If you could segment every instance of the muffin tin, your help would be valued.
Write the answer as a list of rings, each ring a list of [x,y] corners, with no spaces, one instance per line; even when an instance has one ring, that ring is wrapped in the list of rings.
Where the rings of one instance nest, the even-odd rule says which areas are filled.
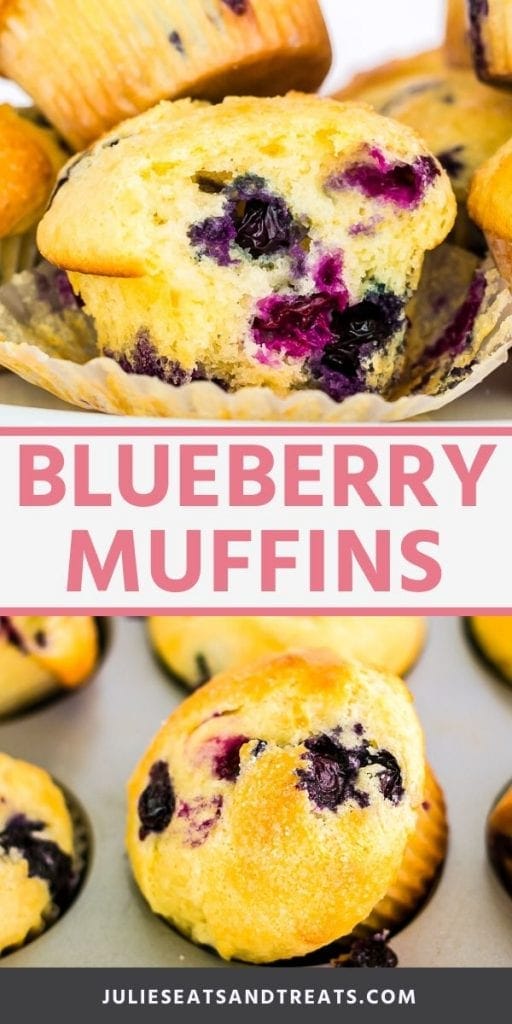
[[[169,967],[229,967],[213,953],[192,945],[152,914],[133,884],[124,850],[125,782],[160,724],[186,695],[156,662],[149,647],[144,621],[133,619],[110,619],[110,642],[92,686],[0,725],[0,748],[13,756],[29,759],[46,768],[78,797],[91,822],[92,856],[88,876],[74,904],[55,926],[24,948],[3,958],[0,966],[17,967]],[[467,640],[460,619],[432,619],[426,648],[408,679],[426,732],[429,758],[446,791],[451,831],[451,846],[443,877],[428,906],[392,943],[402,967],[504,967],[512,965],[512,902],[499,884],[487,861],[485,847],[486,819],[498,793],[511,776],[512,689],[500,682],[477,658]]]

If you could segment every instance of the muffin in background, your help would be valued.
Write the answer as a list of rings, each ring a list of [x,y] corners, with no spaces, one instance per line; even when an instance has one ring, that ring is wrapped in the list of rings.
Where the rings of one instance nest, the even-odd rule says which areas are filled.
[[[75,689],[88,681],[99,659],[99,637],[97,624],[93,618],[80,616],[43,617],[37,616],[1,616],[0,621],[0,717],[20,711],[41,702],[55,694]]]
[[[510,194],[512,179],[512,139],[509,139],[476,173],[473,179],[469,200],[469,212],[484,233],[498,268],[509,287],[512,287],[512,221],[510,215]]]
[[[357,102],[363,99],[379,110],[388,100],[391,90],[414,88],[419,79],[432,80],[446,73],[446,65],[443,50],[438,48],[427,51],[422,51],[413,55],[393,60],[358,73],[336,93],[336,97],[342,101],[353,100]]]
[[[474,250],[480,254],[485,248],[485,241],[468,215],[467,206],[471,183],[475,172],[512,136],[512,94],[479,82],[471,69],[445,67],[430,71],[422,69],[419,57],[417,72],[404,77],[392,62],[364,76],[359,76],[337,96],[342,100],[346,96],[374,104],[380,112],[409,126],[419,133],[449,175],[458,203],[458,218],[451,240],[456,244]]]
[[[512,80],[512,6],[509,0],[466,0],[469,23],[469,33],[473,64],[478,77],[483,81],[495,84],[509,86]]]
[[[39,123],[31,110],[17,110],[7,104],[1,104],[0,109],[0,284],[6,283],[15,273],[31,268],[37,260],[36,235],[37,225],[46,208],[59,171],[69,158],[69,154],[51,128]]]
[[[169,717],[140,763],[129,784],[127,846],[135,878],[151,908],[195,942],[214,947],[223,958],[263,963],[307,955],[351,932],[385,896],[400,869],[408,841],[416,827],[425,788],[424,738],[407,689],[400,679],[336,659],[329,651],[295,651],[215,678],[191,696]]]
[[[471,49],[468,7],[466,0],[447,0],[445,55],[447,62],[452,65],[460,67],[472,67],[472,53]]]
[[[498,878],[508,895],[512,897],[512,784],[509,784],[495,803],[489,815],[486,830],[486,839],[487,851],[490,862]]]
[[[193,691],[220,672],[236,670],[259,658],[283,653],[291,647],[324,647],[343,658],[363,661],[400,677],[410,669],[420,655],[426,636],[426,620],[415,616],[371,617],[268,616],[248,617],[229,616],[210,618],[191,616],[157,616],[148,618],[149,635],[154,651],[173,679]]]
[[[299,94],[268,99],[232,97],[215,106],[184,102],[160,105],[99,143],[66,173],[40,228],[37,240],[46,259],[68,271],[73,290],[80,295],[97,328],[99,352],[117,361],[124,371],[159,378],[176,387],[197,380],[211,380],[230,392],[246,386],[267,387],[282,397],[299,389],[321,390],[337,402],[361,392],[386,392],[403,368],[408,303],[419,282],[425,252],[441,243],[454,225],[455,201],[447,175],[415,133],[367,108]]]
[[[108,0],[58,0],[25,0],[15,4],[0,4],[0,66],[2,73],[23,87],[69,143],[79,151],[121,121],[153,106],[160,100],[191,96],[218,101],[228,95],[278,95],[293,89],[315,92],[327,75],[333,54],[318,0],[186,0]]]
[[[43,769],[0,752],[0,955],[20,946],[43,930],[68,908],[79,882],[79,870],[74,842],[74,826],[63,792]]]
[[[507,683],[512,684],[512,616],[478,616],[467,619],[467,626],[471,640],[486,663],[491,666],[498,675]]]

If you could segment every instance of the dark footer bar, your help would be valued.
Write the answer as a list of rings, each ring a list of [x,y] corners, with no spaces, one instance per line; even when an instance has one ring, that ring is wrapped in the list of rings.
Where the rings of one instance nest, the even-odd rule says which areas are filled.
[[[454,1013],[469,1015],[470,1019],[482,1019],[492,1006],[509,1005],[512,982],[512,970],[463,969],[398,970],[296,969],[239,969],[232,971],[209,969],[51,969],[4,969],[0,973],[1,1020],[36,1019],[44,1011],[53,1024],[78,1024],[100,1020],[175,1020],[192,1021],[261,1020],[263,1013],[273,1020],[351,1020],[358,1021],[399,1020],[432,1021],[432,1013],[451,1020]]]

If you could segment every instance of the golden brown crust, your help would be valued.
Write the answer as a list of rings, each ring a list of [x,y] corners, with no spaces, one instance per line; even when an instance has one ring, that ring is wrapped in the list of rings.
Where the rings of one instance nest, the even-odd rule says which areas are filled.
[[[417,826],[408,843],[400,870],[384,899],[376,906],[367,920],[355,930],[358,935],[373,935],[386,931],[396,934],[412,920],[428,900],[438,880],[447,855],[449,831],[446,805],[443,792],[431,767],[427,764],[424,799],[419,812]]]
[[[472,55],[469,34],[466,0],[447,0],[445,51],[445,56],[448,63],[457,67],[472,67]]]
[[[316,646],[329,648],[342,658],[359,660],[400,676],[404,675],[416,661],[425,642],[426,624],[424,619],[416,617],[322,617],[310,616],[278,617],[267,616],[249,617],[228,616],[207,620],[194,616],[158,616],[147,619],[151,642],[159,658],[166,666],[171,674],[192,690],[219,672],[236,669],[261,657],[281,653],[291,647]]]
[[[55,180],[58,167],[64,163],[66,158],[50,131],[39,127],[20,115],[9,105],[0,105],[0,238],[24,232],[43,212]]]
[[[159,0],[158,17],[145,0],[74,0],[71,18],[68,0],[48,0],[44,3],[17,3],[0,31],[0,62],[5,74],[21,84],[60,132],[79,151],[110,127],[162,100],[186,95],[218,100],[229,94],[276,95],[297,87],[312,92],[321,84],[330,67],[332,54],[328,34],[317,0],[248,0],[246,9],[235,12],[222,0],[188,0],[186,5],[175,0]],[[76,25],[86,25],[77,47]]]
[[[68,854],[73,853],[73,827],[63,794],[50,777],[43,769],[0,753],[0,833],[4,830],[12,818],[22,814],[29,822],[44,822],[43,828],[38,831],[39,837],[57,844],[61,850]],[[47,882],[35,875],[29,875],[27,861],[22,858],[16,850],[9,852],[0,847],[0,953],[7,948],[21,944],[30,936],[42,930],[52,905],[52,896]]]
[[[341,661],[326,651],[295,651],[216,678],[181,704],[155,738],[129,783],[128,849],[136,879],[153,910],[168,919],[197,942],[213,945],[225,957],[261,962],[306,955],[351,931],[386,894],[398,871],[424,795],[424,753],[422,736],[408,689],[397,678]],[[388,751],[399,767],[403,788],[386,799],[374,769],[357,775],[358,784],[366,789],[367,798],[342,797],[333,804],[320,802],[300,783],[314,739],[328,742],[330,734],[351,750],[367,743],[374,750]],[[174,812],[154,832],[141,827],[141,796],[163,766],[169,773],[175,800]],[[234,776],[216,767],[217,751],[229,750],[234,737],[239,750],[239,765]]]
[[[506,144],[478,170],[474,177],[469,199],[469,211],[474,220],[485,232],[502,240],[512,240],[512,205],[510,201],[510,193],[512,178],[512,140]]]

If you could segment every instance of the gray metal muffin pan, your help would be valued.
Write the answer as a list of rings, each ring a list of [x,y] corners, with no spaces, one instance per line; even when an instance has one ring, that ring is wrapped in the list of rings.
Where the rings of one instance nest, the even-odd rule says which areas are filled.
[[[125,782],[160,724],[186,695],[155,662],[148,644],[143,620],[112,619],[110,640],[102,665],[90,687],[15,719],[0,724],[0,750],[41,764],[76,795],[90,818],[93,834],[92,861],[87,879],[74,905],[60,921],[36,940],[0,961],[4,967],[167,967],[229,967],[209,951],[193,946],[151,913],[132,882],[124,847]],[[432,619],[426,649],[408,678],[427,734],[428,755],[444,787],[449,809],[451,844],[447,864],[438,889],[425,909],[392,943],[403,967],[512,967],[512,901],[500,887],[485,859],[485,819],[498,793],[512,775],[512,690],[493,675],[473,652],[459,619]]]

